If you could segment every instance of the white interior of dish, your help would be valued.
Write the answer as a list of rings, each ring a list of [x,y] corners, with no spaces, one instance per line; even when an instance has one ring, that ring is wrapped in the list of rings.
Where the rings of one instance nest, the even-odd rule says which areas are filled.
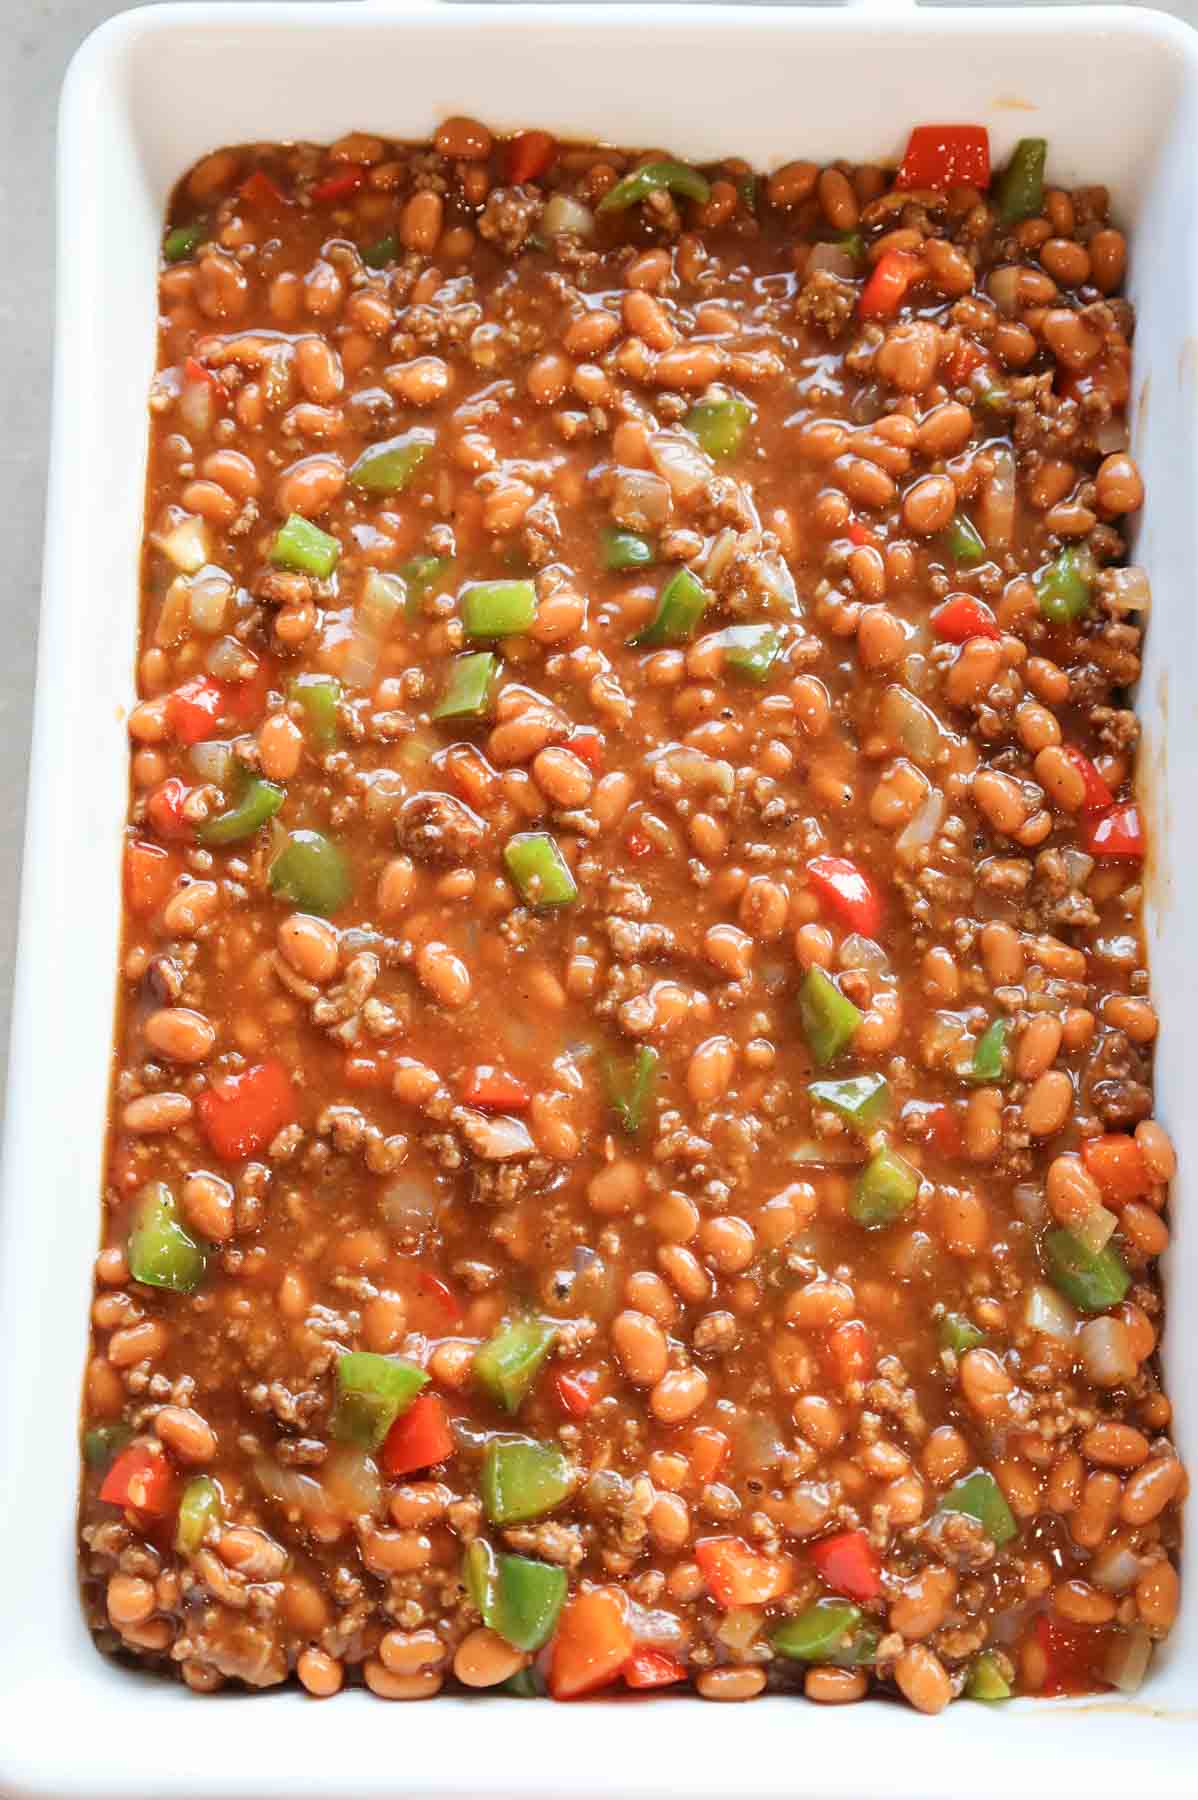
[[[1198,1460],[1198,1358],[1186,1322],[1198,1294],[1198,1227],[1188,1215],[1198,1157],[1198,1110],[1187,1104],[1187,1075],[1198,1067],[1198,948],[1183,899],[1198,847],[1198,709],[1194,704],[1198,223],[1194,210],[1195,39],[1166,17],[1136,10],[911,11],[427,5],[212,5],[152,8],[111,21],[80,53],[67,86],[61,142],[60,298],[53,476],[0,1238],[0,1477],[7,1552],[0,1620],[0,1791],[131,1800],[291,1800],[298,1795],[521,1796],[913,1796],[1192,1794],[1198,1784],[1198,1581],[1184,1582],[1182,1618],[1134,1704],[1105,1701],[955,1706],[934,1723],[880,1701],[841,1714],[780,1698],[732,1712],[689,1698],[534,1707],[485,1697],[399,1711],[358,1693],[323,1707],[297,1693],[202,1698],[105,1663],[85,1634],[74,1585],[76,1428],[109,1074],[127,752],[123,716],[131,700],[149,377],[155,356],[155,263],[164,204],[175,179],[205,150],[229,141],[333,138],[352,127],[420,139],[450,112],[473,112],[500,129],[536,124],[570,137],[668,145],[698,160],[736,151],[764,169],[794,157],[896,159],[910,123],[945,118],[986,122],[999,160],[1027,132],[1048,136],[1053,181],[1106,181],[1131,239],[1131,296],[1137,305],[1134,438],[1149,492],[1136,552],[1152,573],[1155,603],[1140,698],[1145,722],[1142,787],[1156,839],[1149,917],[1161,1029],[1157,1108],[1179,1146],[1166,1361],[1181,1453]]]

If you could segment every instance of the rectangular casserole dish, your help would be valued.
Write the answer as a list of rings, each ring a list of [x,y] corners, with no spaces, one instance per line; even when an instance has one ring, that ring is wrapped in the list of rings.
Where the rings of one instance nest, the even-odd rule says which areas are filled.
[[[893,160],[912,121],[950,117],[985,122],[999,159],[1029,130],[1048,136],[1056,180],[1107,182],[1131,244],[1130,296],[1138,307],[1133,440],[1149,492],[1134,553],[1152,575],[1155,603],[1140,698],[1145,728],[1141,794],[1155,837],[1146,916],[1161,1022],[1157,1112],[1179,1147],[1165,1356],[1181,1457],[1198,1456],[1198,1383],[1186,1315],[1198,1292],[1198,1231],[1187,1217],[1198,1151],[1198,1119],[1186,1104],[1186,1072],[1198,1064],[1198,951],[1189,940],[1184,899],[1198,823],[1198,714],[1188,696],[1194,633],[1198,228],[1191,169],[1198,103],[1198,38],[1160,14],[1087,8],[1016,11],[433,5],[196,5],[147,9],[112,20],[79,51],[64,92],[60,139],[58,348],[44,603],[0,1224],[0,1472],[8,1550],[0,1642],[0,1793],[102,1800],[263,1800],[309,1794],[328,1800],[403,1791],[415,1800],[552,1796],[845,1797],[1192,1794],[1198,1786],[1198,1584],[1185,1578],[1179,1623],[1136,1700],[1018,1701],[1004,1708],[954,1707],[935,1722],[878,1701],[848,1717],[779,1697],[732,1715],[692,1698],[524,1708],[493,1698],[451,1699],[399,1716],[357,1691],[325,1709],[295,1691],[205,1699],[106,1663],[85,1632],[75,1584],[76,1429],[108,1087],[136,615],[149,379],[155,354],[155,261],[165,200],[176,178],[209,147],[247,140],[330,139],[353,127],[420,139],[448,112],[632,144],[660,138],[697,161],[736,151],[762,169],[799,156]]]

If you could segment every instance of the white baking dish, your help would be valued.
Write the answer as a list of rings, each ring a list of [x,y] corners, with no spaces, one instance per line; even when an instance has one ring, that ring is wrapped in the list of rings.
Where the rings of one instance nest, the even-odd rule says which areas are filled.
[[[698,160],[737,151],[764,168],[793,157],[894,158],[912,121],[984,120],[999,158],[1028,130],[1049,136],[1053,180],[1106,180],[1132,239],[1132,294],[1138,305],[1135,436],[1149,491],[1137,553],[1152,572],[1156,601],[1144,677],[1144,795],[1157,836],[1149,913],[1162,1032],[1158,1102],[1188,1171],[1198,1169],[1198,1109],[1186,1103],[1186,1076],[1198,1067],[1198,946],[1183,903],[1198,844],[1198,713],[1193,702],[1198,472],[1198,212],[1193,191],[1198,39],[1159,14],[1091,8],[1021,11],[419,5],[386,6],[205,4],[139,11],[111,21],[82,48],[66,84],[60,145],[58,350],[44,604],[0,1230],[0,1468],[5,1576],[0,1583],[0,1792],[102,1800],[264,1800],[405,1793],[415,1800],[551,1796],[904,1798],[1198,1793],[1198,1579],[1187,1579],[1179,1627],[1136,1702],[960,1704],[932,1723],[903,1707],[873,1701],[847,1714],[780,1698],[731,1712],[690,1698],[536,1706],[472,1697],[400,1711],[358,1693],[321,1706],[295,1692],[204,1698],[110,1665],[92,1649],[74,1588],[76,1428],[110,1060],[127,747],[122,717],[131,700],[148,383],[155,355],[155,262],[164,202],[174,180],[207,148],[244,139],[331,139],[352,126],[418,139],[450,111],[630,144],[664,142]],[[1190,1214],[1198,1183],[1184,1172],[1175,1197],[1168,1368],[1182,1453],[1198,1467],[1198,1349],[1186,1325],[1198,1300],[1198,1229]]]

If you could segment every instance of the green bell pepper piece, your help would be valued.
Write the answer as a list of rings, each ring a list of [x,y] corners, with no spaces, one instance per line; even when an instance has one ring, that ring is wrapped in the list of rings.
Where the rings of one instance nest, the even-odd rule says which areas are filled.
[[[319,578],[326,578],[331,575],[340,558],[341,546],[337,539],[324,532],[300,514],[292,513],[274,538],[269,554],[271,562],[276,566],[310,574]]]
[[[427,428],[418,427],[391,439],[372,445],[362,452],[349,470],[348,479],[351,486],[371,493],[390,494],[401,492],[427,456],[435,441],[435,434]]]
[[[995,1702],[1009,1699],[1012,1694],[1010,1683],[1004,1674],[996,1656],[990,1652],[984,1652],[976,1658],[970,1667],[964,1689],[965,1697],[982,1702]]]
[[[1006,1041],[1008,1028],[1006,1020],[996,1019],[975,1043],[969,1075],[970,1080],[979,1084],[992,1084],[1002,1082],[1006,1074]]]
[[[727,459],[737,455],[754,417],[753,407],[740,396],[724,391],[709,395],[696,403],[685,416],[684,424],[695,436],[706,453],[714,459]]]
[[[715,635],[722,649],[724,666],[731,672],[746,680],[762,685],[766,681],[781,649],[781,639],[775,627],[765,624],[728,626]]]
[[[494,1693],[524,1699],[544,1697],[546,1691],[542,1681],[533,1664],[517,1671],[494,1689]]]
[[[180,1501],[176,1523],[175,1548],[180,1554],[191,1556],[201,1547],[210,1526],[223,1521],[223,1497],[217,1484],[211,1477],[200,1475],[192,1478],[186,1484]]]
[[[124,1423],[115,1423],[110,1425],[94,1427],[85,1432],[83,1439],[83,1454],[88,1467],[105,1473],[118,1453],[130,1442],[134,1434],[132,1427]]]
[[[423,554],[410,559],[399,571],[407,591],[407,612],[410,617],[418,611],[425,598],[452,569],[452,558]]]
[[[937,1337],[940,1348],[951,1351],[959,1356],[985,1343],[985,1335],[973,1322],[963,1315],[956,1313],[947,1313],[940,1318],[937,1327]]]
[[[808,1086],[808,1093],[813,1102],[834,1111],[865,1136],[890,1112],[891,1096],[888,1081],[878,1073],[869,1073],[856,1077],[812,1082]]]
[[[192,1293],[204,1277],[207,1259],[205,1251],[180,1223],[175,1198],[165,1182],[150,1182],[141,1192],[127,1248],[128,1263],[133,1279],[147,1285],[180,1293]]]
[[[341,683],[333,676],[322,674],[304,674],[290,680],[288,684],[288,698],[299,705],[303,714],[306,734],[313,747],[324,750],[331,748],[336,742],[338,734],[338,707],[342,694]]]
[[[1091,599],[1091,575],[1088,563],[1074,546],[1063,550],[1055,560],[1040,571],[1034,581],[1041,615],[1052,624],[1060,625],[1074,622],[1089,610]]]
[[[969,517],[963,513],[956,513],[945,533],[946,546],[954,561],[965,566],[972,566],[984,560],[987,555],[986,545]]]
[[[832,241],[846,252],[858,263],[864,262],[866,255],[866,246],[861,232],[856,230],[845,230],[835,235]]]
[[[480,1491],[487,1516],[491,1523],[502,1526],[533,1520],[551,1511],[569,1494],[572,1484],[570,1466],[558,1445],[525,1438],[492,1439],[486,1448],[481,1472]]]
[[[433,719],[483,719],[489,712],[491,687],[499,667],[499,659],[493,652],[481,651],[458,656],[451,665],[445,693],[433,713]]]
[[[166,261],[173,264],[189,257],[199,245],[205,241],[208,235],[207,221],[198,220],[191,223],[173,228],[166,236],[163,246],[163,256]]]
[[[688,568],[677,569],[667,580],[660,591],[657,607],[651,620],[627,642],[632,647],[646,647],[685,642],[692,638],[697,625],[712,597],[710,592]]]
[[[663,190],[704,203],[709,199],[711,190],[707,179],[693,168],[672,160],[664,160],[644,164],[615,184],[598,204],[597,212],[608,212],[626,209],[642,201],[655,191]]]
[[[552,1322],[529,1316],[506,1323],[476,1351],[472,1365],[475,1378],[493,1400],[512,1414],[516,1413],[530,1390],[556,1339],[558,1327]]]
[[[870,1662],[876,1652],[878,1637],[860,1608],[847,1600],[826,1598],[815,1602],[771,1634],[770,1643],[777,1653],[791,1660],[849,1666]]]
[[[823,969],[814,964],[808,971],[797,993],[801,1028],[812,1057],[818,1066],[825,1067],[832,1063],[852,1042],[863,1016],[857,1007],[843,995]]]
[[[467,636],[473,639],[499,639],[528,632],[536,616],[536,596],[533,581],[524,579],[472,583],[463,590],[460,606],[462,622]]]
[[[330,916],[340,910],[352,893],[352,881],[345,856],[335,843],[319,832],[301,828],[290,833],[284,846],[270,865],[268,880],[272,895],[307,912]]]
[[[979,1469],[955,1482],[941,1499],[938,1511],[964,1513],[977,1520],[997,1547],[1001,1548],[1017,1535],[1017,1524],[1005,1497],[993,1476],[988,1471]]]
[[[495,1551],[487,1539],[479,1537],[470,1542],[463,1557],[462,1574],[463,1583],[472,1602],[486,1623],[491,1623],[497,1579],[497,1562]]]
[[[389,233],[369,245],[362,248],[360,252],[363,262],[369,267],[377,269],[385,267],[398,257],[400,249],[399,239],[394,235]]]
[[[859,1175],[849,1206],[850,1217],[867,1228],[891,1224],[909,1209],[917,1197],[920,1183],[919,1171],[888,1146],[876,1152]]]
[[[736,186],[739,199],[744,208],[751,213],[755,213],[757,209],[758,187],[758,177],[750,172],[737,177]]]
[[[656,552],[648,539],[632,532],[613,527],[606,527],[601,534],[600,549],[602,565],[609,571],[619,571],[650,566],[656,561]]]
[[[573,876],[554,838],[547,833],[528,832],[515,834],[502,851],[505,865],[524,903],[536,909],[569,905],[577,898],[578,890]]]
[[[656,1082],[660,1058],[658,1052],[648,1045],[642,1045],[628,1064],[608,1058],[603,1067],[604,1083],[609,1103],[623,1131],[631,1137],[639,1136]]]
[[[1043,206],[1043,183],[1048,141],[1042,138],[1025,138],[1019,140],[1005,169],[995,185],[994,201],[1000,222],[1009,225],[1039,214]]]
[[[1044,1253],[1049,1281],[1079,1310],[1089,1313],[1100,1313],[1121,1302],[1125,1297],[1131,1284],[1131,1277],[1121,1257],[1110,1243],[1097,1251],[1091,1250],[1066,1228],[1060,1227],[1049,1231],[1044,1240]]]
[[[336,1397],[330,1430],[334,1438],[371,1452],[380,1447],[395,1420],[429,1381],[428,1373],[416,1364],[370,1352],[350,1352],[339,1357],[336,1367]]]
[[[273,818],[286,799],[286,791],[281,786],[252,776],[246,783],[238,802],[227,811],[206,820],[197,829],[197,838],[206,845],[219,847],[240,841],[252,835]]]
[[[553,1633],[567,1593],[568,1577],[565,1568],[516,1555],[502,1554],[498,1557],[497,1585],[490,1617],[485,1621],[516,1649],[530,1653],[541,1648]]]

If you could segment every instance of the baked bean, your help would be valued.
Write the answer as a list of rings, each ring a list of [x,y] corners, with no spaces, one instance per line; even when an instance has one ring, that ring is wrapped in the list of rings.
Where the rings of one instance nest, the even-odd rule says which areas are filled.
[[[193,1109],[191,1099],[185,1094],[177,1092],[160,1092],[145,1095],[128,1103],[123,1109],[122,1122],[125,1130],[135,1135],[152,1135],[174,1131],[189,1120]]]
[[[857,225],[859,217],[859,206],[849,179],[840,169],[829,167],[820,171],[817,182],[818,198],[825,217],[830,225],[837,231],[850,231]]]
[[[1130,1476],[1124,1489],[1120,1506],[1120,1516],[1129,1525],[1143,1525],[1156,1518],[1182,1488],[1184,1475],[1181,1463],[1173,1455],[1150,1460]]]
[[[696,1688],[701,1697],[708,1700],[727,1702],[750,1700],[761,1694],[766,1686],[766,1673],[761,1667],[752,1665],[741,1666],[725,1665],[702,1671],[696,1679]]]
[[[1153,1563],[1140,1575],[1135,1587],[1136,1606],[1141,1621],[1151,1632],[1163,1634],[1169,1630],[1177,1614],[1179,1603],[1179,1582],[1177,1572],[1172,1563],[1163,1557]]]
[[[216,1438],[211,1428],[199,1413],[189,1407],[167,1406],[159,1411],[154,1421],[156,1434],[177,1459],[188,1464],[205,1464],[212,1460],[216,1452]]]
[[[668,1347],[663,1331],[654,1319],[635,1311],[623,1311],[610,1324],[613,1346],[624,1374],[634,1385],[650,1387],[662,1380],[668,1365]]]
[[[216,1042],[216,1030],[204,1015],[188,1007],[160,1008],[147,1017],[144,1028],[147,1041],[151,1048],[168,1060],[188,1064],[203,1062],[211,1054]]]
[[[1070,1115],[1074,1099],[1072,1080],[1065,1071],[1050,1069],[1038,1077],[1033,1083],[1023,1103],[1022,1118],[1024,1126],[1033,1137],[1048,1137],[1062,1129]]]
[[[1103,294],[1112,294],[1122,286],[1126,265],[1126,242],[1122,233],[1110,228],[1102,228],[1090,239],[1088,247],[1093,281]]]
[[[528,1656],[509,1645],[497,1632],[485,1627],[481,1627],[469,1633],[459,1644],[454,1656],[453,1667],[454,1676],[469,1688],[486,1688],[499,1685],[528,1664]]]
[[[890,1630],[901,1633],[907,1640],[930,1636],[943,1622],[956,1590],[957,1578],[952,1570],[933,1564],[902,1584],[901,1592],[890,1603],[888,1618]]]
[[[708,1389],[708,1378],[702,1370],[692,1366],[668,1371],[649,1392],[649,1407],[654,1417],[664,1424],[675,1424],[692,1415],[706,1400]]]
[[[443,942],[431,941],[423,946],[417,954],[415,968],[420,982],[440,1005],[456,1010],[466,1005],[471,998],[472,984],[466,965]]]
[[[343,1683],[343,1673],[340,1663],[319,1648],[308,1647],[299,1654],[296,1665],[296,1673],[306,1691],[315,1698],[329,1698],[339,1692]]]
[[[915,320],[891,326],[874,359],[874,367],[877,377],[905,394],[921,394],[928,388],[932,380],[940,348],[940,333],[936,326],[927,321]],[[946,504],[950,490],[955,505],[955,488],[943,478],[936,478],[939,484],[925,502],[922,498],[917,507],[918,516],[939,516]],[[921,529],[934,530],[935,526],[921,526]]]
[[[957,494],[955,486],[947,476],[929,475],[919,479],[905,492],[902,507],[903,521],[907,528],[918,536],[930,536],[943,530],[949,524],[956,510]]]
[[[804,1678],[804,1693],[806,1698],[820,1704],[848,1704],[865,1697],[868,1685],[864,1671],[824,1666],[815,1666],[807,1669]]]
[[[1143,482],[1136,464],[1128,454],[1120,452],[1108,455],[1099,466],[1095,479],[1095,487],[1099,510],[1104,516],[1111,518],[1138,511],[1143,504],[1144,494]]]
[[[953,1694],[947,1672],[937,1656],[921,1644],[913,1644],[904,1649],[897,1658],[894,1667],[895,1679],[902,1693],[917,1710],[929,1714],[938,1713],[947,1705]]]
[[[1054,1063],[1061,1047],[1062,1025],[1058,1018],[1050,1014],[1038,1014],[1029,1020],[1021,1032],[1016,1045],[1014,1062],[1016,1074],[1020,1080],[1034,1082]]]

